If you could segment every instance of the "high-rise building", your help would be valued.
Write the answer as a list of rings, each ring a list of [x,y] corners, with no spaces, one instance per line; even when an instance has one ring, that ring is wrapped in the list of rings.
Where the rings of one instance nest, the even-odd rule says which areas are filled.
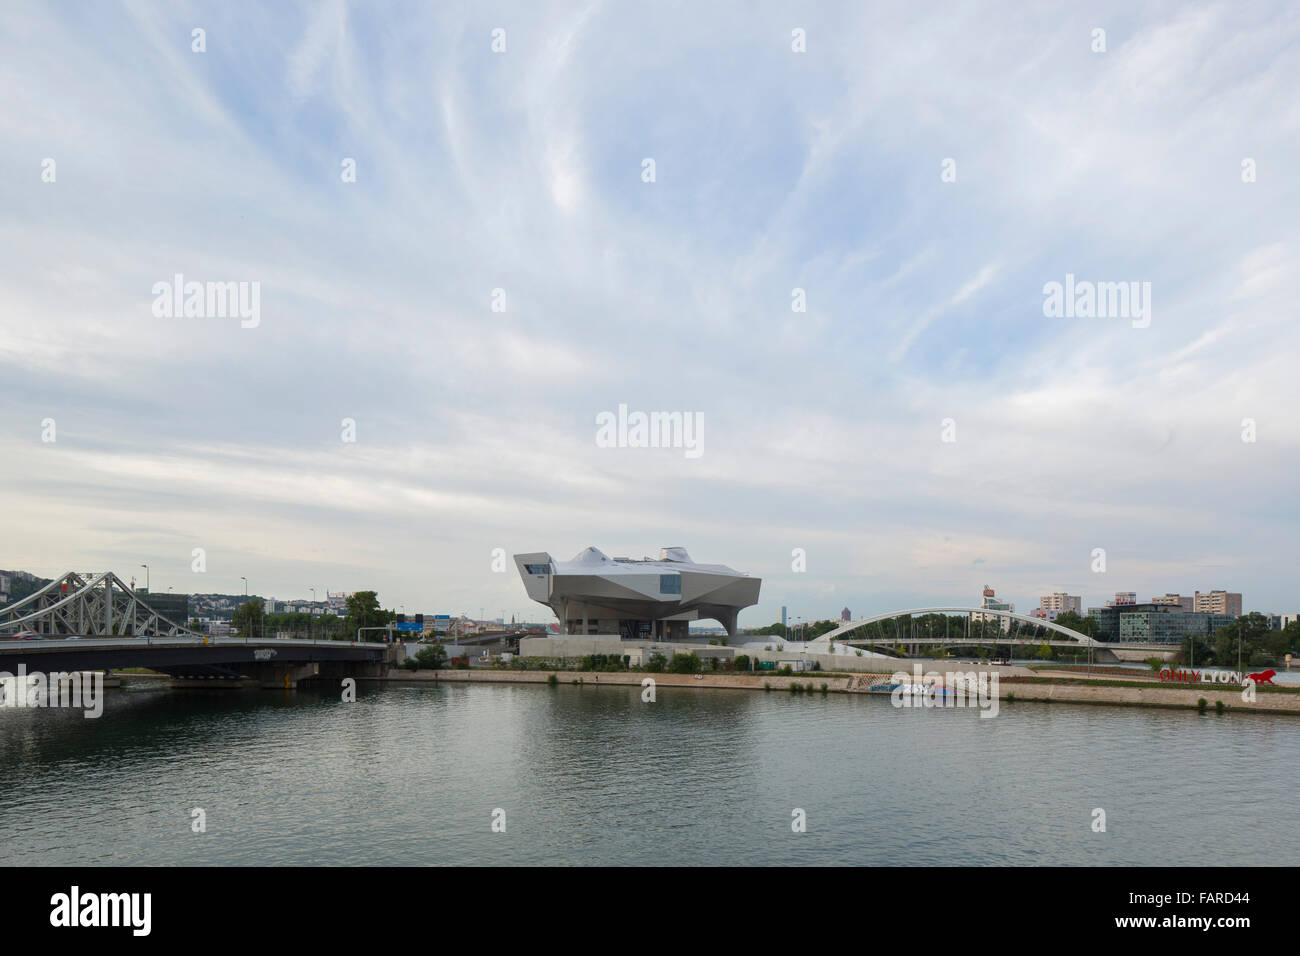
[[[784,629],[787,625],[787,607],[782,605],[781,610],[781,624]]]
[[[993,589],[985,585],[983,589],[981,607],[991,610],[997,610],[1014,612],[1014,605],[1009,603],[997,600]],[[975,613],[971,615],[972,621],[981,621],[990,620],[997,621],[1002,630],[1009,633],[1011,620],[1003,616],[991,614],[987,615]]]
[[[10,577],[0,574],[0,603],[8,603],[11,591]]]
[[[1157,605],[1161,605],[1180,606],[1184,611],[1191,612],[1196,610],[1193,597],[1189,596],[1181,596],[1177,594],[1166,593],[1165,595],[1152,598],[1150,603]]]
[[[852,619],[850,610],[848,607],[844,607],[841,613],[841,620],[844,622],[850,622]]]
[[[1121,607],[1136,606],[1136,592],[1116,592],[1115,597],[1107,602],[1107,607]]]
[[[1242,595],[1238,593],[1233,593],[1220,590],[1214,590],[1206,593],[1195,591],[1194,611],[1213,614],[1224,614],[1239,617],[1242,613]]]
[[[1070,595],[1064,592],[1053,592],[1055,593],[1040,596],[1040,609],[1046,611],[1054,611],[1059,613],[1070,612],[1081,615],[1081,597]]]

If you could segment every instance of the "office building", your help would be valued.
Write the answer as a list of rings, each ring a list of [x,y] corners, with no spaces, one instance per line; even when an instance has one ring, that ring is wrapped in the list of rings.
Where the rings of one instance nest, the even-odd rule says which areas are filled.
[[[1088,616],[1097,622],[1097,639],[1116,643],[1177,644],[1188,636],[1207,637],[1234,620],[1233,616],[1198,612],[1188,612],[1179,604],[1149,602],[1140,604],[1108,601],[1106,607],[1088,609]]]
[[[993,589],[985,585],[983,589],[981,607],[987,609],[1014,612],[1015,608],[1013,604],[998,600]],[[972,613],[971,618],[973,622],[982,622],[986,620],[996,621],[1004,632],[1010,632],[1011,619],[999,615]]]

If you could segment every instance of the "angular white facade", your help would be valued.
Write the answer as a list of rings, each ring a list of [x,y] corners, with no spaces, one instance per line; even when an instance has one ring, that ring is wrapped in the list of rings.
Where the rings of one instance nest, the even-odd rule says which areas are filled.
[[[758,602],[761,580],[725,566],[695,563],[682,547],[662,548],[659,560],[609,557],[595,547],[589,547],[567,562],[557,561],[545,552],[514,555],[529,597],[553,609],[565,634],[617,634],[626,639],[676,640],[685,638],[690,620],[715,619],[734,637],[739,610]]]

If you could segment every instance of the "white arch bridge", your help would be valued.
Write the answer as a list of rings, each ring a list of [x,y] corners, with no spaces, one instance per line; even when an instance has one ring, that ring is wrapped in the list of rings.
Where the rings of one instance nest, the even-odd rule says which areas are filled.
[[[871,643],[904,644],[958,644],[966,642],[985,644],[1021,644],[1105,648],[1109,645],[1081,633],[1046,620],[1010,611],[975,607],[930,607],[889,612],[849,622],[810,641],[809,649],[818,644],[827,645],[834,641],[846,644]],[[1066,639],[1046,640],[1032,636],[1015,636],[1009,633],[999,637],[969,636],[921,637],[903,636],[876,638],[842,637],[866,626],[899,618],[931,614],[949,614],[953,613],[1000,618],[1023,623],[1058,633]]]

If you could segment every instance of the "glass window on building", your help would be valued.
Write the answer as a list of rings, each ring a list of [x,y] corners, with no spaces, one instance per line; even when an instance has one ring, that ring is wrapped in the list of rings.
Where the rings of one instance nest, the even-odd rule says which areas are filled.
[[[681,577],[677,574],[665,574],[660,576],[660,593],[665,594],[681,594]]]

